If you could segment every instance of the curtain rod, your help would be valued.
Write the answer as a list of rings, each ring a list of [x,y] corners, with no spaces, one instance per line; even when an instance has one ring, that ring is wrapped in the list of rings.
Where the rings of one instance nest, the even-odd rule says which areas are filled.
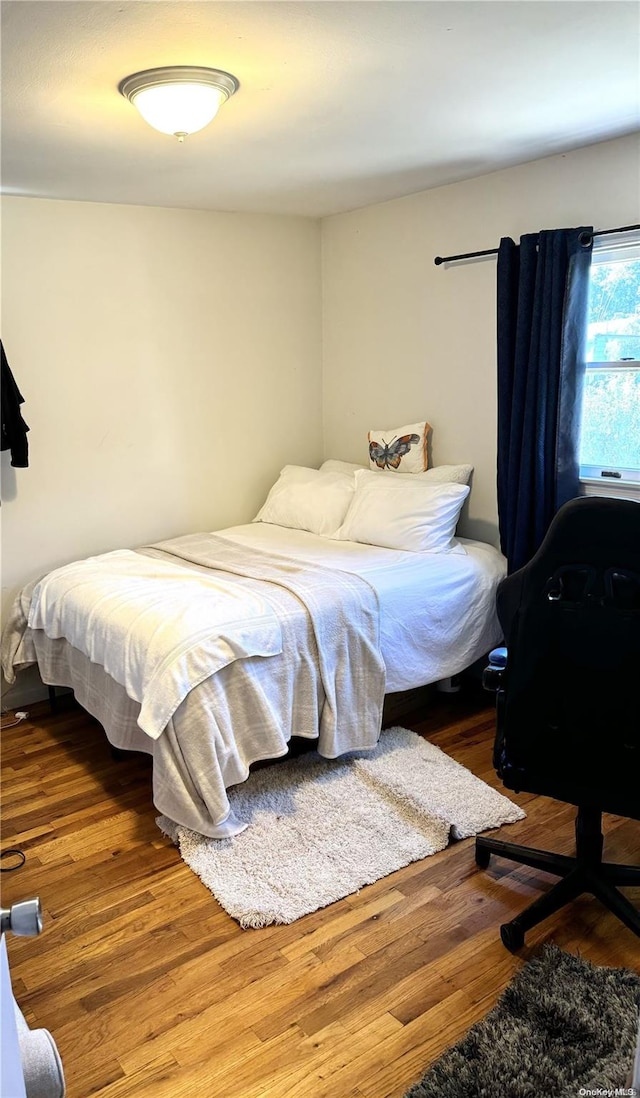
[[[498,248],[481,251],[477,251],[445,257],[437,256],[434,260],[434,265],[441,265],[445,263],[490,255],[497,255],[499,250]],[[640,229],[640,225],[636,224],[605,230],[600,230],[593,233],[593,238],[601,236],[621,233],[638,230]],[[588,234],[584,233],[586,240],[581,240],[581,243],[588,243]]]

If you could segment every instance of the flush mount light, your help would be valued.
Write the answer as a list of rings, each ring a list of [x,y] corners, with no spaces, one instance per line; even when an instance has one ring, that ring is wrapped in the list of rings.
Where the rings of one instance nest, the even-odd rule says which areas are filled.
[[[142,71],[129,76],[119,83],[120,93],[136,106],[143,118],[153,127],[163,133],[175,136],[181,143],[185,136],[202,129],[214,118],[220,107],[239,87],[239,81],[229,73],[211,68],[192,66],[171,66]]]

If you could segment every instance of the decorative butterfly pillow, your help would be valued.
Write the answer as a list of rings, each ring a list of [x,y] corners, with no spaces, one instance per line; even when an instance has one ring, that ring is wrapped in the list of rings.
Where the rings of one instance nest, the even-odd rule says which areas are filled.
[[[430,425],[426,421],[392,429],[371,429],[368,434],[370,468],[402,473],[421,473],[428,469],[427,442]]]

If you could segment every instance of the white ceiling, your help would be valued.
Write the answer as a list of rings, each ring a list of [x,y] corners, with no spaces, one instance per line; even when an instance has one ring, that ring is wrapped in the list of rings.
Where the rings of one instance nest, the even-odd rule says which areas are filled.
[[[123,203],[320,216],[362,206],[635,131],[640,124],[640,9],[635,0],[443,0],[275,0],[142,0],[12,0],[2,4],[2,188],[6,193]],[[236,74],[241,86],[209,127],[182,144],[151,129],[116,89],[121,78],[145,67],[196,63]]]

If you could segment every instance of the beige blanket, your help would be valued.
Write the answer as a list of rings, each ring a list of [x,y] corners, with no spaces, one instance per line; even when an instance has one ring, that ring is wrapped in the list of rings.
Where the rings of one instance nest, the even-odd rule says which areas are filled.
[[[379,647],[379,611],[377,594],[368,582],[353,574],[299,562],[294,559],[246,549],[234,543],[211,534],[196,534],[157,543],[149,548],[193,564],[248,580],[254,588],[257,581],[263,597],[269,602],[269,589],[275,586],[292,593],[306,609],[315,642],[312,651],[302,629],[292,645],[282,647],[285,660],[298,659],[306,647],[306,657],[315,663],[324,695],[319,732],[331,758],[354,749],[354,742],[362,738],[362,715],[378,710],[377,733],[380,729],[385,687],[385,670]],[[357,746],[373,746],[368,742]]]

